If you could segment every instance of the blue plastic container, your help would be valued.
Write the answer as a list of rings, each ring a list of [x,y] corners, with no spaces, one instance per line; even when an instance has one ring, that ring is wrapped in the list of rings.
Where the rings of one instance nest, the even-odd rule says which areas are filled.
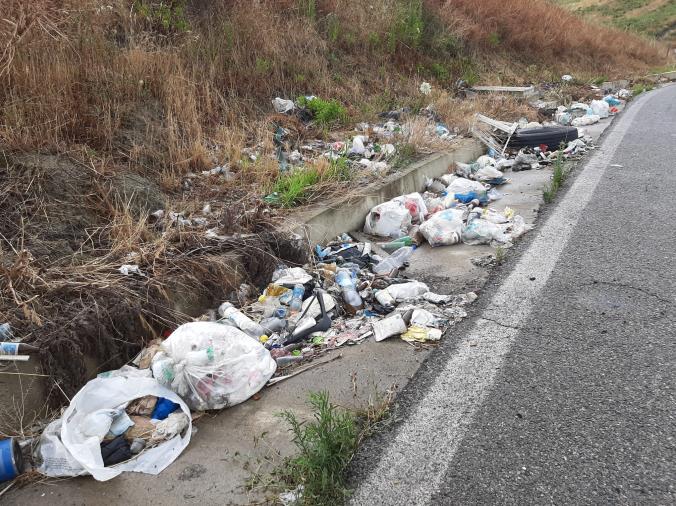
[[[17,477],[23,470],[23,457],[17,440],[13,438],[0,440],[0,482],[11,480]]]

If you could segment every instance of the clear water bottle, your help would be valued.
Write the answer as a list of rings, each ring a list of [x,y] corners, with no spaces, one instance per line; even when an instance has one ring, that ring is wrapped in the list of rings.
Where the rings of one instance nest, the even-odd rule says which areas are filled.
[[[300,311],[302,307],[303,297],[305,289],[303,285],[299,284],[296,284],[293,289],[293,293],[291,301],[289,304],[289,311],[291,315],[296,314]]]
[[[252,320],[235,307],[230,302],[225,302],[219,307],[218,311],[221,317],[233,323],[241,330],[253,338],[257,339],[266,332],[262,326]]]
[[[354,313],[363,308],[363,302],[355,286],[355,284],[350,271],[342,268],[337,271],[335,279],[336,283],[341,287],[344,301],[348,312]]]
[[[399,249],[373,267],[373,273],[380,275],[388,275],[395,270],[400,268],[409,259],[415,248],[414,246],[406,246]]]

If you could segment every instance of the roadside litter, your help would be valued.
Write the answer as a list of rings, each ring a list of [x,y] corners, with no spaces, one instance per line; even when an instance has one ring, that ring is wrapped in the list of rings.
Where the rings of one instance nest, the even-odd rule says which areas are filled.
[[[91,380],[76,395],[60,418],[50,423],[42,433],[35,457],[39,464],[37,470],[43,474],[54,477],[90,474],[98,481],[106,481],[115,477],[125,470],[157,475],[173,462],[189,443],[192,428],[190,410],[181,398],[148,374],[144,378],[135,371],[141,371],[130,367],[127,374],[123,373]],[[166,407],[161,414],[157,411],[147,412],[154,398],[155,404],[171,402],[174,411],[168,415]],[[144,415],[128,414],[138,412],[140,400],[147,405],[146,409],[140,408]],[[152,416],[165,418],[155,420]]]
[[[27,455],[41,474],[54,477],[89,475],[102,482],[129,471],[158,474],[173,462],[189,444],[196,412],[223,409],[245,401],[264,388],[343,356],[335,353],[329,360],[319,360],[335,349],[371,340],[384,347],[398,338],[414,347],[435,347],[449,328],[467,316],[466,307],[477,299],[476,293],[437,294],[426,283],[407,277],[405,268],[416,259],[415,250],[426,242],[433,247],[488,244],[507,248],[532,227],[510,209],[497,210],[490,206],[504,195],[497,189],[510,183],[509,171],[537,170],[559,159],[577,156],[590,148],[590,140],[582,128],[617,112],[631,92],[623,89],[593,101],[562,106],[546,103],[543,108],[551,111],[553,121],[507,123],[477,114],[472,131],[488,148],[488,153],[470,164],[456,163],[451,174],[427,181],[425,191],[405,194],[374,206],[366,217],[363,231],[371,236],[360,241],[345,233],[327,244],[315,245],[312,261],[305,265],[278,265],[263,290],[242,286],[240,303],[224,302],[193,322],[181,325],[163,339],[152,340],[128,366],[103,373],[86,384],[73,398],[63,414],[46,426],[30,456],[19,446],[17,438],[0,440],[0,481],[13,479],[23,471],[23,457]],[[281,170],[292,170],[315,158],[345,159],[351,168],[380,176],[390,170],[390,162],[411,126],[405,119],[409,111],[397,110],[382,113],[383,124],[358,124],[352,136],[343,142],[316,140],[296,147],[289,139],[289,132],[279,125],[274,136]],[[14,340],[8,323],[0,325],[0,361],[28,360],[34,349]],[[277,98],[271,103],[278,114],[294,114],[303,122],[316,121],[307,107],[310,96],[299,102]],[[159,210],[151,216],[181,226],[204,226],[211,209],[207,203],[199,217],[186,217],[181,213]],[[427,134],[446,141],[455,136],[430,109],[423,109]],[[146,277],[134,258],[118,268],[120,276]],[[201,173],[206,177],[231,177],[227,164]],[[254,160],[260,154],[254,147],[244,151]]]

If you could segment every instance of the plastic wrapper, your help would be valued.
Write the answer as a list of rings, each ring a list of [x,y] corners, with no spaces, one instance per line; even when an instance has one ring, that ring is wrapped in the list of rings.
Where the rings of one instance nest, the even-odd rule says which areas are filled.
[[[479,218],[476,218],[469,221],[462,231],[462,239],[465,244],[471,245],[496,243],[505,244],[510,242],[510,236],[505,233],[506,225],[493,223],[487,220]]]
[[[397,302],[413,299],[429,292],[429,287],[424,283],[416,281],[412,281],[412,282],[393,284],[386,289],[387,293]]]
[[[264,346],[235,327],[209,322],[194,322],[185,324],[176,329],[162,344],[162,351],[153,358],[152,370],[158,381],[175,392],[194,410],[219,409],[241,403],[260,390],[275,372],[276,364]]]

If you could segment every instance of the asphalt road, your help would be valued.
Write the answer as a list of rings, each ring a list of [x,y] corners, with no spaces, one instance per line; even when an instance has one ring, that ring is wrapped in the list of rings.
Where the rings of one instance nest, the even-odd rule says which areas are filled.
[[[390,430],[377,435],[363,449],[353,465],[354,504],[676,504],[676,200],[676,85],[658,90],[636,100],[611,127],[600,149],[566,186],[566,192],[545,212],[544,221],[519,248],[511,263],[482,298],[484,302],[474,318],[461,324],[403,392],[397,414],[401,420]]]

